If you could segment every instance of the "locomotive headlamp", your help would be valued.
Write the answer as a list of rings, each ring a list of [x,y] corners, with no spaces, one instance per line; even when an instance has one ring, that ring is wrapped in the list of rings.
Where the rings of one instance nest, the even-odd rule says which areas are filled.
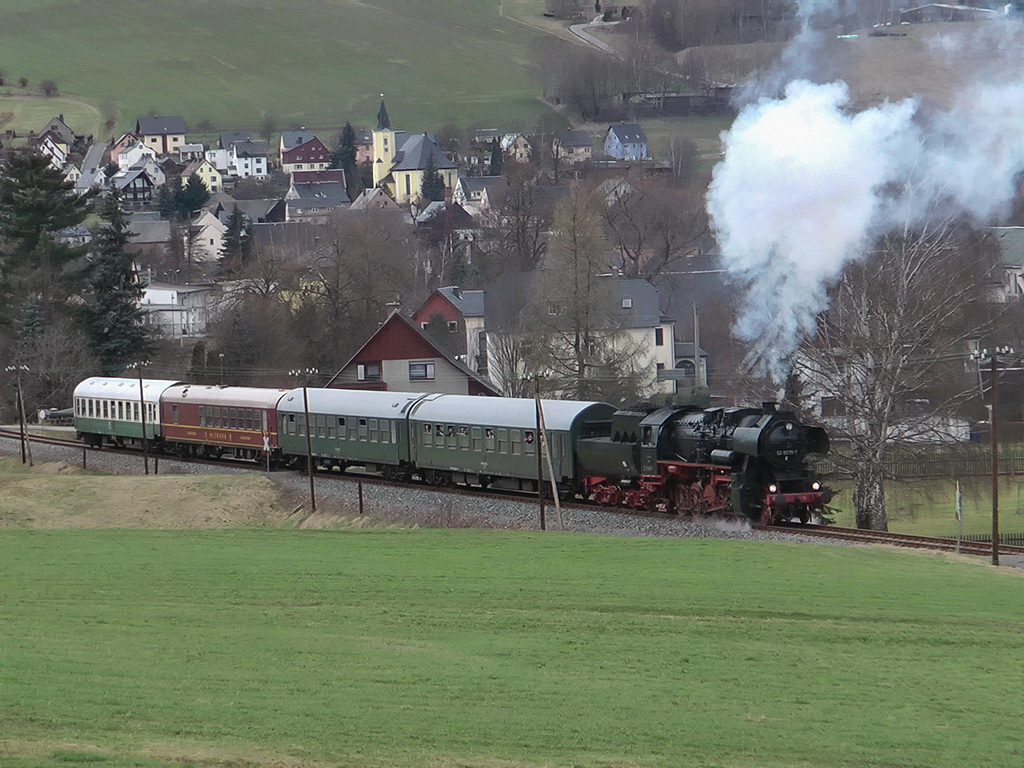
[[[778,492],[778,486],[775,484],[770,484],[768,488],[769,492],[773,494]]]
[[[817,491],[821,489],[821,485],[820,482],[815,481],[811,483],[811,487],[813,491]]]
[[[788,431],[792,431],[794,427],[793,423],[789,422],[788,421],[785,425],[785,429],[788,433]]]

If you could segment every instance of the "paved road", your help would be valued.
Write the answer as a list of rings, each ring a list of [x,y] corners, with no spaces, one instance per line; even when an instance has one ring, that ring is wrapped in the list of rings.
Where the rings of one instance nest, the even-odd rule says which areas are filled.
[[[614,26],[621,22],[600,22],[601,16],[597,16],[592,22],[581,24],[571,25],[569,28],[570,32],[579,38],[588,45],[611,55],[619,59],[623,59],[622,55],[618,50],[592,35],[586,31],[588,28],[607,27]]]

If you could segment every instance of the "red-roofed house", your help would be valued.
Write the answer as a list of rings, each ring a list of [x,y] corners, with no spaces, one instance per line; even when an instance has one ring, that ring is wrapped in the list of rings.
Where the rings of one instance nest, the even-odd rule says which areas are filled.
[[[327,384],[328,387],[412,392],[425,392],[496,396],[500,394],[490,382],[473,372],[429,337],[409,319],[395,310],[363,346]]]

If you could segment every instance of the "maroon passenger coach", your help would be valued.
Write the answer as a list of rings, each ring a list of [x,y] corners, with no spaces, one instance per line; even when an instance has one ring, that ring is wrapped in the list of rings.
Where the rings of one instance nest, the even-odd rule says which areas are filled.
[[[160,402],[160,416],[163,438],[166,449],[184,456],[230,456],[254,460],[277,456],[277,404],[288,390],[249,387],[198,385],[171,386],[163,392]]]

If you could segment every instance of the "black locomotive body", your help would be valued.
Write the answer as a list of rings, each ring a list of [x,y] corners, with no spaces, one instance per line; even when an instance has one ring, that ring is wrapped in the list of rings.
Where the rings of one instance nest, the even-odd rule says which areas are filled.
[[[823,428],[802,424],[791,412],[780,411],[771,403],[758,408],[632,408],[614,413],[609,437],[581,438],[577,443],[582,494],[600,503],[688,515],[742,516],[765,524],[796,518],[805,522],[821,512],[832,496],[807,465],[808,454],[827,454],[830,444]]]

